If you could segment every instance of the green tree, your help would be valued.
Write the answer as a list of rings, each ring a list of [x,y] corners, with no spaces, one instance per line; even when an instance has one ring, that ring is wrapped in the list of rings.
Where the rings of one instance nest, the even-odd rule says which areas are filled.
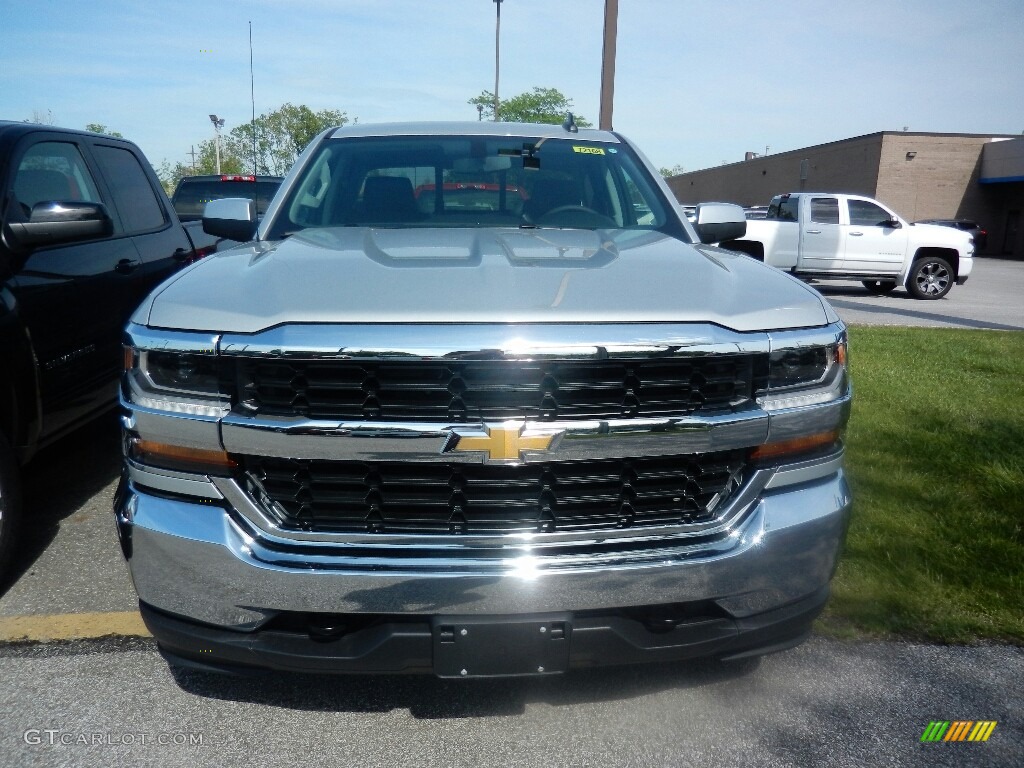
[[[667,178],[681,174],[685,172],[685,168],[680,164],[676,164],[670,168],[664,167],[659,168],[659,171],[662,176]]]
[[[89,123],[85,125],[85,130],[96,133],[103,134],[118,138],[124,138],[120,132],[109,130],[105,125],[96,123]]]
[[[228,135],[220,137],[220,172],[228,174],[254,173],[253,137],[255,132],[255,172],[260,175],[284,175],[291,167],[303,149],[324,129],[349,123],[346,112],[327,109],[315,112],[305,105],[297,106],[287,103],[275,110],[261,115],[253,121],[237,126]],[[171,194],[181,178],[186,176],[213,174],[217,172],[215,144],[213,138],[199,141],[195,159],[173,162],[165,160],[156,171],[165,189]]]
[[[572,111],[573,101],[554,88],[534,87],[531,91],[519,94],[499,102],[499,121],[555,124],[561,124],[565,119],[568,112]],[[480,95],[468,101],[469,104],[483,108],[481,115],[485,120],[494,120],[494,94],[484,90]],[[591,123],[578,115],[574,115],[577,127],[591,127]]]
[[[297,106],[287,103],[276,110],[259,116],[255,121],[235,127],[222,143],[222,153],[226,144],[231,155],[241,159],[246,170],[252,173],[254,157],[254,131],[255,135],[255,162],[256,172],[261,175],[283,175],[289,170],[303,149],[325,128],[346,125],[350,121],[344,111],[326,109],[315,112],[305,105]]]
[[[166,159],[156,170],[159,178],[168,194],[172,194],[181,178],[188,176],[217,174],[215,139],[207,139],[199,142],[194,162],[190,157],[189,161],[172,163]],[[220,156],[220,172],[227,174],[239,174],[251,172],[251,164],[247,167],[242,159],[233,154],[222,136]]]

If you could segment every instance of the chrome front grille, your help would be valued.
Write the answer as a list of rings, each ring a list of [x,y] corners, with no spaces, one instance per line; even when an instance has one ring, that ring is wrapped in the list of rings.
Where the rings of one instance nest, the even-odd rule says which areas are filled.
[[[738,411],[751,403],[762,361],[757,355],[738,355],[590,360],[481,360],[425,361],[301,360],[270,357],[239,361],[237,401],[242,412],[255,415],[304,417],[309,419],[456,423],[526,419],[533,421],[650,418]]]
[[[742,483],[747,451],[738,450],[698,455],[515,465],[477,465],[434,463],[378,463],[250,457],[243,458],[247,493],[284,527],[304,531],[436,534],[497,534],[523,532],[547,533],[703,523],[712,520]]]

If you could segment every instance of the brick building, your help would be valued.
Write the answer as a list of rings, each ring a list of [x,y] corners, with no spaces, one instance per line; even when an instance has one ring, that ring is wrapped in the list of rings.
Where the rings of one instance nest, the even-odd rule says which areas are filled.
[[[774,195],[786,192],[811,191],[859,194],[876,198],[910,221],[928,218],[962,218],[976,220],[989,231],[987,252],[1024,258],[1024,228],[1020,227],[1021,211],[1024,207],[1024,138],[1003,135],[949,134],[909,132],[882,132],[768,156],[755,156],[740,162],[671,177],[667,182],[681,204],[689,205],[711,200],[734,202],[744,206],[766,205]]]

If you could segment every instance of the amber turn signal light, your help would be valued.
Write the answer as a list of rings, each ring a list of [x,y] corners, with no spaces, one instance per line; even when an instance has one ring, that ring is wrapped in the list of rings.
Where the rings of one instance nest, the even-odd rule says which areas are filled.
[[[839,440],[839,430],[833,430],[824,433],[765,444],[753,450],[751,458],[755,460],[775,459],[789,455],[805,453],[830,446]]]
[[[238,464],[227,452],[170,445],[143,439],[136,439],[132,445],[132,452],[136,458],[144,462],[166,467],[191,469],[203,471],[216,470],[226,471],[236,468]]]

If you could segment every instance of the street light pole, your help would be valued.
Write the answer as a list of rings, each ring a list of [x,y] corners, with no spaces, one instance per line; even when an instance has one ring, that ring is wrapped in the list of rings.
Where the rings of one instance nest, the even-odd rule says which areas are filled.
[[[618,0],[605,0],[604,39],[603,47],[599,128],[603,130],[612,130],[612,123],[615,67],[617,28]]]
[[[500,11],[502,0],[493,0],[496,5],[496,25],[495,48],[495,77],[494,100],[494,121],[499,121],[499,82],[500,60]]]
[[[215,136],[216,173],[221,175],[220,148],[220,129],[225,125],[225,120],[220,118],[214,114],[210,114],[209,117],[214,126]]]

